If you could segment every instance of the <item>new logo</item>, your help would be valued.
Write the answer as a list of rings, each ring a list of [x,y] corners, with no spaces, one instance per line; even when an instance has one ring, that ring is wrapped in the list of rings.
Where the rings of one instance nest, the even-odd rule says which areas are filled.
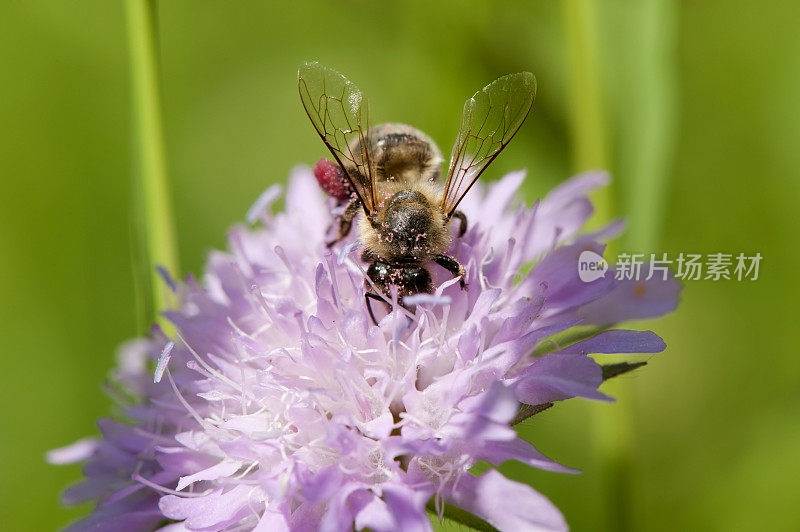
[[[580,280],[587,283],[591,282],[603,277],[608,269],[608,263],[601,255],[589,250],[585,250],[580,254],[578,262],[578,272]]]

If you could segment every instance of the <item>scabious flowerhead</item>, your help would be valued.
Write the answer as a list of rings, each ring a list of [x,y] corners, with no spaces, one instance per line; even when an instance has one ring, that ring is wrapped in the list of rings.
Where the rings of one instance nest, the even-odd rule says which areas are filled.
[[[178,331],[172,339],[159,332],[123,345],[114,378],[127,399],[121,399],[125,421],[101,419],[101,437],[50,453],[53,462],[85,461],[85,480],[65,491],[65,502],[97,501],[95,511],[71,530],[376,530],[431,530],[426,508],[441,512],[445,503],[464,509],[502,530],[566,529],[561,512],[531,487],[509,480],[494,469],[477,476],[469,470],[479,460],[496,465],[512,459],[543,469],[569,472],[518,437],[511,425],[525,410],[577,396],[601,400],[602,369],[588,353],[657,352],[665,346],[655,333],[590,327],[660,314],[675,307],[679,290],[674,281],[642,283],[635,291],[608,276],[586,283],[578,277],[578,256],[587,249],[602,255],[602,239],[619,227],[584,237],[577,233],[593,211],[586,192],[607,182],[605,174],[585,174],[565,183],[531,208],[511,206],[523,173],[510,174],[484,192],[476,188],[461,204],[472,226],[449,250],[466,267],[469,290],[463,292],[450,275],[433,267],[436,293],[415,296],[415,315],[397,305],[375,325],[367,315],[364,296],[365,269],[354,244],[330,251],[324,245],[331,211],[309,169],[298,169],[289,182],[285,212],[272,216],[268,204],[278,196],[269,190],[248,216],[261,222],[258,228],[236,227],[229,234],[229,253],[212,252],[202,283],[190,278],[174,288],[178,305],[166,314]],[[597,334],[577,342],[554,341],[577,326]]]

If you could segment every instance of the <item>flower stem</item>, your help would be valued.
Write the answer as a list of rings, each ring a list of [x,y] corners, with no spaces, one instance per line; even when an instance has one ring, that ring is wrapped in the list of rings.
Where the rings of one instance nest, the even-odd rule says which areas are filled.
[[[617,101],[618,148],[617,188],[624,200],[624,213],[631,223],[623,242],[626,251],[655,252],[662,215],[670,152],[674,138],[675,95],[670,68],[673,63],[675,6],[667,0],[644,0],[617,13],[614,30],[602,35],[598,13],[606,19],[613,14],[611,3],[588,0],[565,0],[565,11],[569,46],[571,115],[576,164],[579,170],[609,166],[609,150],[601,103],[610,99],[601,97],[602,79],[598,60],[599,50],[612,39],[617,39],[615,53],[616,71],[629,69],[624,101]],[[630,516],[632,471],[631,456],[635,435],[633,413],[634,389],[630,381],[621,380],[612,384],[607,391],[619,400],[615,405],[602,405],[595,409],[593,418],[595,447],[601,473],[606,529],[623,531],[631,528]],[[608,187],[604,196],[596,198],[598,219],[602,224],[613,217],[612,187]],[[612,261],[616,254],[615,247],[607,250],[607,258]]]
[[[675,137],[675,110],[677,99],[675,85],[675,27],[678,16],[675,3],[668,0],[644,0],[628,7],[625,16],[629,21],[618,46],[627,50],[620,58],[628,85],[625,102],[618,102],[619,148],[618,170],[625,216],[631,221],[623,239],[624,250],[628,252],[655,253],[657,249],[668,180],[669,162]],[[615,499],[608,501],[609,523],[615,530],[633,529],[630,509],[633,505],[633,468],[630,455],[635,445],[634,407],[637,393],[632,381],[617,381],[607,391],[619,399],[619,409],[605,409],[605,415],[597,417],[600,448],[604,453],[606,486],[618,490]]]
[[[140,329],[146,329],[151,323],[160,321],[159,314],[167,305],[167,292],[163,284],[157,277],[155,265],[160,264],[175,275],[178,271],[178,264],[172,216],[171,212],[161,112],[161,96],[158,55],[155,0],[126,0],[132,101],[133,149],[135,163],[133,185],[136,204],[134,212],[137,299]]]
[[[596,6],[594,0],[564,0],[569,76],[568,92],[570,105],[569,114],[571,129],[574,166],[578,172],[593,169],[607,169],[609,165],[608,146],[602,101],[602,89],[599,69]],[[611,187],[604,187],[593,197],[600,221],[610,220],[613,211]]]
[[[569,95],[574,164],[579,171],[597,168],[609,168],[609,150],[606,125],[604,117],[598,34],[600,24],[597,12],[599,7],[594,0],[565,0],[564,5],[569,66]],[[600,491],[602,514],[598,520],[605,525],[596,528],[621,531],[627,530],[626,500],[629,489],[629,452],[631,447],[632,417],[627,403],[630,399],[626,384],[618,382],[614,388],[619,400],[612,408],[593,408],[593,441],[601,482]],[[606,223],[614,217],[612,187],[605,187],[594,199],[596,210],[596,222]],[[606,253],[608,260],[613,263],[614,252],[609,248]]]
[[[622,125],[620,171],[625,183],[625,211],[630,220],[630,226],[624,237],[626,251],[652,253],[658,244],[669,176],[670,161],[675,142],[677,97],[676,78],[676,28],[678,16],[675,4],[669,0],[644,0],[634,5],[635,24],[631,26],[632,40],[638,44],[631,52],[631,91]]]

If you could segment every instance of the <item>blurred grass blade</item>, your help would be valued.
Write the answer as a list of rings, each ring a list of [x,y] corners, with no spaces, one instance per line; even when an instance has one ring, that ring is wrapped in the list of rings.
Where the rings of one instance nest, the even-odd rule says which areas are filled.
[[[656,253],[663,216],[670,163],[675,138],[676,96],[677,4],[669,0],[644,0],[636,3],[607,1],[606,21],[608,29],[603,47],[615,54],[615,76],[621,86],[610,92],[614,98],[618,145],[616,150],[618,183],[629,228],[623,237],[625,252]],[[634,502],[632,481],[633,467],[630,456],[634,452],[636,435],[633,419],[633,409],[636,399],[632,381],[621,380],[610,385],[605,391],[619,399],[618,408],[602,410],[594,419],[598,449],[603,465],[604,484],[608,494],[606,504],[608,524],[614,530],[634,529],[631,509]]]
[[[569,72],[568,80],[569,106],[572,138],[573,164],[576,170],[610,169],[608,132],[604,114],[601,72],[606,72],[600,68],[599,10],[607,5],[593,0],[564,0],[564,10]],[[613,410],[592,408],[593,434],[593,447],[600,474],[601,483],[595,496],[601,499],[602,514],[597,520],[596,530],[625,531],[627,522],[624,507],[627,498],[628,458],[631,436],[631,414],[627,407],[628,393],[616,394],[620,402],[613,405]],[[612,187],[604,187],[592,197],[596,210],[593,224],[598,225],[609,222],[614,216]],[[616,254],[616,244],[606,249],[606,255],[612,263]]]
[[[134,255],[137,263],[135,267],[140,328],[144,330],[152,323],[160,321],[158,313],[167,306],[167,292],[156,273],[155,264],[162,265],[175,276],[178,272],[178,263],[170,203],[161,112],[161,100],[156,21],[156,6],[154,0],[126,0],[126,9],[129,46],[134,156],[135,162],[133,183],[135,200],[134,217],[136,234]]]
[[[602,85],[600,75],[597,10],[598,6],[594,0],[564,0],[567,47],[568,69],[569,118],[572,141],[574,170],[580,172],[593,169],[609,169],[609,150],[603,104]],[[612,187],[606,187],[594,193],[593,199],[597,213],[594,223],[604,223],[613,217]]]
[[[596,167],[615,168],[615,187],[595,198],[599,224],[613,218],[615,198],[624,197],[624,214],[631,223],[623,241],[626,251],[654,251],[663,210],[668,162],[672,144],[675,100],[671,72],[676,7],[667,0],[646,0],[636,3],[618,1],[566,0],[564,4],[570,68],[570,107],[576,168],[580,170]],[[619,400],[613,407],[598,405],[593,411],[595,448],[601,471],[605,530],[624,530],[630,529],[631,485],[631,455],[635,434],[633,419],[634,391],[629,381],[614,382],[606,391]],[[604,120],[604,101],[614,110],[613,138]],[[600,68],[600,50],[606,52],[607,68]],[[607,257],[613,261],[618,248],[614,246],[607,250]],[[613,151],[608,144],[611,137],[618,143]],[[609,164],[612,151],[617,165]]]
[[[630,23],[629,37],[625,47],[630,54],[626,62],[630,71],[626,76],[631,86],[625,102],[617,102],[621,128],[619,165],[621,178],[624,183],[624,208],[630,224],[624,238],[627,251],[648,253],[655,252],[664,215],[665,200],[668,196],[668,180],[676,138],[677,116],[677,8],[672,0],[644,0],[636,5],[625,7],[634,18]]]

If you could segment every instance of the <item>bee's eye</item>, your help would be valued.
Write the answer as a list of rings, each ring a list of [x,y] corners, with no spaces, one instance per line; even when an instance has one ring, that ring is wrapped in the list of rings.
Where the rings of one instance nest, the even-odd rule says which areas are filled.
[[[371,263],[368,269],[368,274],[378,276],[382,278],[388,276],[390,273],[390,269],[389,265],[383,262],[379,261],[375,261]]]

